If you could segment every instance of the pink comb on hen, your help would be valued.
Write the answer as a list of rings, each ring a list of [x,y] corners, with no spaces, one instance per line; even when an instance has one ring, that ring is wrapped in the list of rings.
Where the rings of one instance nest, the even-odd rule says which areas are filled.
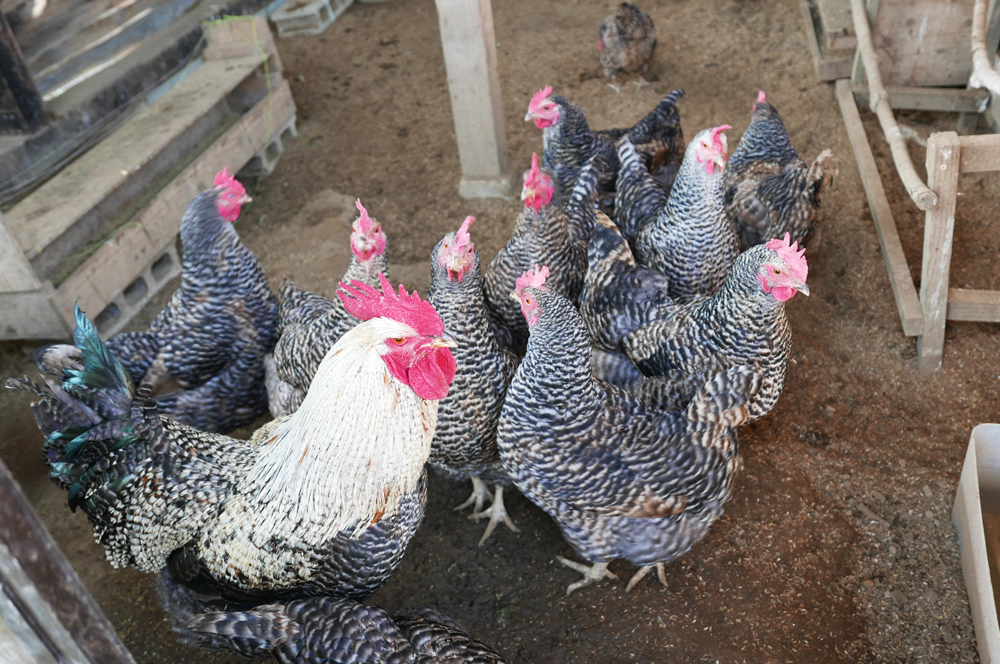
[[[711,137],[714,147],[726,157],[728,146],[726,136],[722,133],[732,128],[730,125],[722,125],[711,129]]]
[[[521,277],[516,280],[515,292],[520,293],[526,287],[531,287],[545,289],[544,284],[550,273],[548,267],[544,265],[540,267],[537,263],[533,271],[527,271],[523,272]]]
[[[755,112],[757,108],[757,104],[766,102],[766,97],[765,92],[761,90],[758,94],[756,101],[753,106],[753,112]]]
[[[217,187],[221,186],[224,187],[238,187],[239,189],[243,189],[242,185],[232,176],[229,174],[228,167],[224,167],[216,176],[214,180],[214,185]],[[245,193],[245,189],[244,191],[241,193]]]
[[[379,273],[382,292],[362,282],[354,280],[350,286],[340,283],[337,294],[348,313],[363,321],[367,321],[378,317],[385,317],[406,324],[423,336],[440,336],[444,331],[443,321],[430,303],[421,300],[416,290],[410,296],[402,284],[399,285],[399,293],[395,292],[390,282],[383,274]]]
[[[524,174],[523,181],[522,197],[526,207],[532,207],[536,210],[550,202],[555,191],[550,177],[541,171],[538,164],[538,154],[533,152],[531,169]]]
[[[553,91],[551,86],[546,86],[534,94],[529,104],[528,112],[535,112],[539,110],[541,105],[548,97],[552,95]]]
[[[470,227],[476,220],[475,216],[467,216],[460,228],[456,234],[455,247],[458,248],[463,247],[471,243],[471,236],[469,232]]]
[[[354,228],[355,231],[366,235],[372,230],[372,221],[365,207],[361,202],[359,198],[356,201],[356,207],[360,214],[359,219],[355,221]]]
[[[785,263],[791,276],[805,283],[808,275],[808,268],[807,261],[804,255],[806,250],[805,248],[799,250],[797,242],[790,243],[790,233],[786,233],[783,239],[770,239],[764,246],[776,252]]]

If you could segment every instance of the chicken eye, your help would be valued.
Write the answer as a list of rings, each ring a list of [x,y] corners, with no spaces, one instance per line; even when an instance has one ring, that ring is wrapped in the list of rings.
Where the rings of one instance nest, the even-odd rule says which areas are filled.
[[[402,345],[404,342],[404,337],[396,337],[392,340],[398,345]]]
[[[449,248],[449,244],[448,243],[444,243],[443,247],[446,249]]]
[[[525,304],[527,305],[531,305],[531,301],[532,302],[530,297],[526,297],[528,298],[525,298]]]
[[[774,269],[774,273],[775,275],[779,275],[781,274],[781,270],[776,268]]]
[[[378,234],[380,231],[379,227],[378,229],[377,227],[374,231],[375,234]]]

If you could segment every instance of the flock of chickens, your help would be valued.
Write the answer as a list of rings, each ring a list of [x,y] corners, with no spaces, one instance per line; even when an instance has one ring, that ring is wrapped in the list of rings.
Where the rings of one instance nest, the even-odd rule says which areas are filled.
[[[472,518],[489,520],[481,545],[500,523],[518,531],[504,508],[503,493],[511,484],[552,517],[583,562],[558,559],[583,575],[566,592],[615,576],[606,567],[620,557],[639,567],[627,590],[653,571],[665,585],[664,565],[691,550],[721,514],[740,464],[737,428],[769,413],[782,391],[792,337],[783,304],[798,291],[808,295],[805,245],[817,242],[819,197],[834,175],[826,150],[810,166],[795,153],[777,110],[759,93],[749,126],[730,156],[724,125],[702,130],[685,148],[675,90],[630,129],[591,130],[580,108],[547,87],[532,97],[526,118],[542,129],[544,150],[525,174],[521,208],[512,237],[485,269],[472,241],[473,216],[438,242],[431,255],[432,283],[427,301],[389,282],[386,232],[359,201],[351,239],[352,261],[333,300],[284,284],[277,300],[256,257],[242,244],[234,228],[246,191],[226,170],[190,204],[181,222],[182,285],[146,332],[125,332],[105,342],[79,309],[73,345],[48,346],[35,353],[43,381],[24,378],[7,384],[40,397],[32,404],[53,482],[68,490],[70,508],[83,508],[111,563],[159,574],[159,592],[179,631],[190,644],[285,662],[503,662],[500,656],[430,608],[393,616],[362,603],[392,575],[425,514],[428,464],[456,479],[472,479]],[[275,417],[246,441],[224,435],[269,411]],[[602,25],[602,56],[611,49]]]

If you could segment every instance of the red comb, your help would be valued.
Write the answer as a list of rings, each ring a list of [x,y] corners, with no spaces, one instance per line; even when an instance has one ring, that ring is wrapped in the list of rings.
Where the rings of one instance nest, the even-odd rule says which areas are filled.
[[[541,171],[538,164],[538,153],[533,153],[531,170],[524,172],[522,196],[526,207],[532,207],[536,210],[550,202],[555,191],[550,177]]]
[[[410,296],[402,284],[399,285],[399,293],[395,292],[390,282],[383,274],[379,273],[382,292],[355,279],[350,286],[340,283],[337,294],[343,303],[346,311],[362,321],[366,321],[379,317],[386,317],[405,324],[424,336],[438,336],[444,332],[444,326],[441,318],[429,302],[420,300],[419,294],[415,291]]]
[[[467,216],[456,235],[455,247],[461,247],[471,243],[471,237],[469,230],[476,219],[474,216]]]
[[[356,221],[354,230],[363,234],[367,234],[372,228],[372,221],[365,207],[361,202],[359,198],[356,201],[356,207],[360,214],[359,218]]]
[[[776,252],[785,263],[791,275],[804,283],[806,281],[808,273],[808,265],[805,256],[805,248],[799,250],[797,242],[790,244],[790,233],[786,233],[783,239],[772,239],[765,243],[765,247]]]
[[[753,106],[753,111],[755,112],[757,108],[757,104],[766,102],[766,97],[765,92],[761,90],[758,94],[755,104]]]
[[[238,196],[242,198],[246,193],[245,189],[241,183],[228,173],[228,167],[224,167],[216,176],[214,180],[214,185],[217,187],[223,187],[230,190]]]
[[[544,265],[540,267],[536,264],[533,272],[529,271],[523,272],[521,277],[516,280],[515,292],[520,293],[525,287],[544,288],[544,284],[549,275],[549,268]]]
[[[711,138],[716,149],[725,155],[727,152],[727,145],[726,138],[723,134],[723,132],[732,128],[730,125],[722,125],[711,129]]]
[[[537,111],[540,106],[553,92],[551,86],[546,86],[538,91],[532,98],[529,104],[529,112]]]

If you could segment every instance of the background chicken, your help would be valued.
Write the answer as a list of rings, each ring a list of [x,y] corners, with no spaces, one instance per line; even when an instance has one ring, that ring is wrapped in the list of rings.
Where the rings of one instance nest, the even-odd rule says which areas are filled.
[[[647,83],[642,76],[648,69],[657,45],[655,29],[652,19],[632,3],[623,2],[617,6],[616,13],[608,16],[601,22],[598,46],[605,76],[612,79],[610,86],[619,93],[621,89],[615,77],[621,72],[640,75],[636,83],[637,88]]]
[[[458,479],[473,479],[473,495],[457,509],[473,505],[474,511],[470,518],[490,518],[489,524],[480,541],[481,546],[501,521],[513,530],[518,530],[507,515],[503,503],[503,483],[507,483],[496,446],[496,427],[506,391],[517,365],[516,355],[501,347],[491,326],[478,254],[468,231],[476,218],[469,216],[458,231],[449,233],[436,245],[431,256],[432,274],[429,301],[442,318],[445,328],[457,343],[454,353],[457,364],[456,374],[449,393],[439,404],[437,425],[428,462]],[[484,480],[496,483],[492,498]],[[483,510],[486,498],[491,498],[491,508]]]
[[[723,209],[722,190],[722,170],[727,156],[727,146],[724,132],[728,125],[701,131],[687,147],[682,166],[664,209],[657,217],[630,221],[627,225],[637,227],[633,242],[636,258],[640,264],[657,269],[669,278],[669,296],[679,302],[686,302],[696,297],[713,294],[721,287],[732,264],[739,252],[739,244]],[[619,180],[634,177],[634,171],[621,169]],[[631,206],[618,215],[623,221],[626,212],[639,211],[639,206]],[[652,203],[641,211],[652,211]]]
[[[119,362],[108,352],[91,324],[78,309],[75,340],[83,353],[83,369],[68,373],[56,391],[23,379],[7,386],[36,392],[43,398],[33,408],[47,438],[43,449],[55,482],[68,490],[71,509],[82,506],[111,563],[153,573],[167,567],[175,580],[205,598],[219,598],[223,603],[260,602],[283,596],[326,593],[364,599],[389,577],[422,519],[426,494],[424,468],[436,422],[437,401],[446,395],[456,367],[440,319],[429,304],[395,291],[383,278],[383,294],[358,282],[339,293],[348,312],[364,321],[343,336],[327,354],[301,407],[293,415],[264,425],[249,442],[201,432],[160,415],[145,386],[136,392]]]
[[[557,521],[565,537],[580,555],[595,563],[591,567],[560,558],[560,562],[585,574],[582,580],[569,586],[567,593],[606,577],[617,578],[606,569],[610,560],[623,557],[641,568],[629,583],[628,589],[655,567],[665,585],[663,564],[683,555],[706,534],[730,497],[732,478],[740,466],[737,435],[732,428],[746,420],[745,404],[760,379],[753,367],[732,367],[712,377],[684,412],[656,412],[625,391],[592,378],[589,337],[583,319],[566,299],[535,281],[517,293],[531,331],[527,351],[509,389],[500,420],[498,439],[505,469],[522,492]]]
[[[266,359],[268,397],[271,414],[277,418],[294,412],[301,403],[318,368],[330,347],[359,321],[347,311],[339,299],[330,300],[319,295],[303,291],[290,281],[285,281],[281,290],[282,303],[278,315],[278,339],[272,356]],[[356,280],[374,287],[379,283],[378,274],[388,275],[387,240],[379,222],[371,217],[358,199],[355,204],[361,216],[353,222],[353,231],[350,238],[351,260],[341,282],[352,283]]]
[[[183,256],[181,284],[167,305],[151,323],[148,331],[126,332],[111,338],[106,345],[124,366],[134,384],[148,383],[160,412],[203,431],[225,433],[249,423],[267,410],[267,395],[263,385],[265,356],[276,342],[277,301],[269,287],[264,271],[255,255],[243,245],[232,223],[239,217],[241,205],[249,200],[242,185],[223,170],[215,178],[215,187],[198,195],[185,210],[180,229]],[[67,357],[73,365],[80,362],[80,349],[63,344],[41,348],[36,356],[40,369],[58,365]],[[61,380],[61,371],[53,379]]]
[[[553,94],[551,86],[547,86],[535,94],[530,102],[525,121],[533,120],[536,126],[543,130],[543,167],[552,174],[561,199],[568,196],[582,171],[595,155],[599,155],[611,166],[599,182],[600,191],[612,193],[618,165],[615,143],[625,135],[629,136],[650,172],[668,188],[683,148],[683,135],[676,103],[684,94],[684,90],[675,90],[662,99],[654,109],[631,128],[592,131],[581,109],[562,96]]]
[[[645,375],[660,377],[642,384],[639,394],[649,402],[668,409],[683,409],[705,382],[719,372],[735,366],[750,366],[760,372],[764,384],[746,406],[748,422],[760,418],[774,407],[782,391],[791,344],[791,333],[783,304],[797,292],[810,293],[806,283],[808,267],[804,254],[794,243],[789,245],[787,233],[785,238],[754,247],[739,256],[722,288],[715,296],[679,307],[672,313],[661,312],[657,321],[638,329],[623,340],[622,348]]]
[[[362,605],[353,600],[333,597],[317,597],[285,603],[261,605],[249,610],[197,613],[197,606],[173,611],[175,628],[190,644],[209,649],[228,649],[250,658],[270,657],[279,664],[405,664],[505,664],[501,656],[463,631],[449,618],[429,608],[391,616],[379,607]],[[182,595],[171,603],[178,604],[186,600]]]
[[[817,225],[822,190],[831,185],[837,170],[831,165],[832,151],[824,149],[809,166],[795,151],[777,109],[766,101],[765,93],[761,91],[754,106],[750,123],[733,153],[724,172],[725,208],[744,249],[790,232],[792,240],[806,246],[818,246],[822,227]]]
[[[631,332],[657,319],[661,312],[670,312],[677,307],[668,295],[669,279],[657,270],[637,265],[628,244],[608,217],[602,213],[596,213],[597,225],[588,248],[588,267],[580,300],[580,312],[590,334],[594,350],[594,376],[629,390],[642,378],[642,374],[622,352],[620,343]]]
[[[525,173],[522,194],[524,207],[517,219],[512,236],[487,267],[485,275],[485,291],[489,307],[510,331],[515,349],[522,349],[527,339],[527,327],[516,302],[509,298],[517,280],[524,271],[532,269],[536,264],[544,263],[550,266],[550,287],[575,302],[579,297],[586,268],[586,246],[581,242],[572,242],[569,236],[568,223],[563,212],[553,199],[554,190],[551,178],[538,168],[537,154],[533,154],[531,170]]]

